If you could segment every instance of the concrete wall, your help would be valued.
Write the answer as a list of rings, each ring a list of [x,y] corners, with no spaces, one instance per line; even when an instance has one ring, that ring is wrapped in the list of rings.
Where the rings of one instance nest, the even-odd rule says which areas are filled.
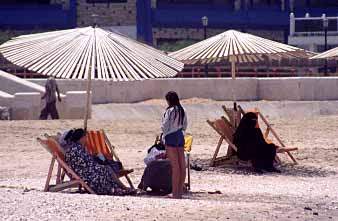
[[[11,106],[14,98],[14,96],[5,92],[1,91],[0,92],[0,104],[1,104],[0,106],[4,106],[8,107]]]
[[[41,97],[40,93],[35,92],[31,92],[29,93],[16,93],[15,96],[12,107],[12,119],[21,120],[34,120],[39,119],[39,115],[41,110]]]
[[[298,47],[304,48],[308,48],[313,47],[310,49],[314,49],[314,51],[318,52],[318,46],[324,46],[325,44],[324,40],[324,36],[289,36],[288,38],[288,42],[290,45],[294,45]],[[338,45],[338,36],[336,35],[329,35],[327,38],[327,44],[333,46],[334,46]]]
[[[35,120],[39,119],[40,112],[44,108],[46,104],[44,100],[41,100],[41,94],[37,92],[28,92],[16,93],[12,95],[0,91],[0,106],[10,107],[12,111],[11,112],[11,119],[16,120]],[[64,97],[62,98],[62,102],[57,102],[57,109],[61,120],[62,119],[83,119],[85,111],[86,101],[86,91],[68,91]],[[89,110],[89,118],[91,118],[91,104]]]
[[[318,77],[300,77],[298,78],[239,78],[234,82],[228,78],[219,78],[201,79],[197,78],[183,79],[176,78],[170,79],[158,79],[141,81],[125,82],[115,82],[93,81],[92,86],[93,93],[92,98],[94,104],[111,103],[125,103],[136,102],[151,99],[161,99],[170,90],[174,90],[178,92],[183,99],[197,97],[218,100],[233,100],[232,89],[234,85],[237,100],[245,101],[256,100],[282,100],[305,101],[318,100],[316,101],[327,100],[338,100],[338,77],[328,77],[324,78]],[[67,80],[61,79],[57,81],[61,91],[82,91],[86,89],[86,81],[78,80]],[[45,81],[44,79],[33,79],[30,81],[43,85]]]
[[[45,92],[45,88],[36,84],[30,82],[26,80],[15,76],[6,72],[0,70],[0,86],[1,84],[0,90],[10,94],[13,94],[17,92],[38,92],[43,93]]]
[[[317,101],[326,100],[338,100],[338,77],[330,77],[322,78],[318,77],[308,78],[301,77],[303,78],[272,78],[260,79],[258,82],[258,89],[257,96],[258,100],[284,100],[305,101],[309,101],[313,100]]]
[[[45,105],[45,101],[40,99],[45,90],[44,86],[46,79],[40,82],[40,85],[17,77],[6,72],[0,71],[0,106],[4,106],[12,108],[12,114],[11,118],[15,120],[25,120],[38,119],[41,111]],[[80,119],[84,117],[85,104],[86,98],[86,92],[77,89],[75,92],[71,91],[65,89],[64,92],[61,96],[62,101],[57,103],[57,108],[61,119]],[[89,117],[91,117],[91,113],[90,111]]]
[[[65,107],[66,112],[65,114],[65,118],[70,119],[83,119],[85,115],[86,99],[86,92],[84,91],[70,91],[66,93],[66,99],[65,103],[66,109]],[[91,115],[92,109],[90,104],[89,109],[89,117],[91,117]]]

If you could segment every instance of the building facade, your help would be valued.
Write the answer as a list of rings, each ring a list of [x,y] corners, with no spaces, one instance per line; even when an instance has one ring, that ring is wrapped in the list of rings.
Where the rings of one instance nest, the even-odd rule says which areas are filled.
[[[204,36],[204,32],[201,19],[204,15],[208,17],[207,36],[211,36],[229,29],[234,29],[255,34],[264,37],[282,42],[287,43],[289,32],[289,16],[292,11],[297,16],[304,16],[307,12],[314,16],[320,16],[325,13],[329,16],[336,16],[338,13],[338,1],[326,0],[155,0],[157,1],[146,0],[137,6],[138,14],[137,19],[138,37],[151,44],[158,46],[165,42],[172,42],[184,39],[189,40],[201,40]]]
[[[5,41],[14,36],[62,29],[68,29],[93,25],[95,21],[100,27],[111,27],[136,39],[136,0],[0,0],[0,44]],[[0,55],[0,69],[16,72],[21,72],[26,71],[9,63]],[[93,17],[94,14],[98,16]]]
[[[296,17],[292,12],[290,15],[290,28],[288,40],[288,43],[311,51],[317,52],[321,52],[338,46],[338,16],[326,16],[326,14],[322,14],[322,16],[318,17],[311,16],[310,13],[305,14],[305,16]]]
[[[334,0],[0,0],[0,33],[11,31],[19,34],[50,30],[89,26],[95,22],[100,26],[116,28],[125,33],[149,44],[156,46],[169,42],[174,42],[182,40],[198,41],[204,38],[204,31],[201,19],[204,15],[208,17],[207,36],[211,36],[229,29],[234,29],[255,34],[275,40],[288,43],[290,15],[292,11],[296,17],[304,16],[307,12],[312,16],[320,16],[324,13],[328,16],[338,16],[338,1]],[[92,15],[97,14],[96,20]]]
[[[95,21],[100,26],[108,27],[119,26],[123,26],[122,31],[130,27],[133,31],[136,38],[136,0],[0,0],[0,31],[9,31],[16,32],[20,34],[26,32],[31,33],[40,31],[72,28],[77,27],[81,27],[93,25]],[[96,14],[96,18],[92,17]]]

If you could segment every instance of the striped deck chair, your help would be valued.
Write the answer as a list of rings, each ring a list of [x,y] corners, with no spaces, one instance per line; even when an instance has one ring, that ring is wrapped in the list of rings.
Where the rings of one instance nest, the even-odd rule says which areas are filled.
[[[58,192],[67,189],[75,188],[75,187],[79,188],[83,187],[86,191],[90,193],[95,194],[95,193],[67,164],[64,159],[64,155],[63,150],[55,139],[51,138],[41,139],[37,137],[37,140],[52,156],[51,162],[49,168],[45,185],[44,190],[46,192]],[[51,184],[51,180],[55,163],[57,161],[57,171],[55,180],[55,184]],[[66,174],[70,180],[66,181],[65,182],[65,178]]]
[[[192,145],[193,139],[192,135],[186,135],[185,137],[185,141],[184,150],[187,157],[187,183],[184,184],[186,185],[188,190],[192,189],[191,188],[191,184],[190,167],[190,154],[192,149]],[[155,144],[159,143],[157,142],[162,142],[160,136],[161,135],[157,135],[155,139]]]
[[[88,130],[87,133],[86,145],[85,145],[87,150],[91,155],[95,155],[100,153],[104,155],[106,159],[108,159],[121,162],[116,152],[116,147],[112,145],[105,133],[104,130],[94,131]],[[132,182],[127,173],[126,175],[123,175],[126,179],[130,187],[134,189],[133,183]],[[121,183],[123,182],[119,183],[124,186],[126,186]],[[124,170],[123,166],[122,165],[122,170]]]

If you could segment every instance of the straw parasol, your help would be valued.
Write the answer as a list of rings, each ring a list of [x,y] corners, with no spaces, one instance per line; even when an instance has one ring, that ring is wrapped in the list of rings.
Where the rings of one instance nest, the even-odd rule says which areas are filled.
[[[6,59],[15,64],[26,68],[32,71],[43,74],[62,78],[79,79],[88,79],[87,94],[87,101],[84,127],[86,130],[90,101],[90,97],[91,79],[119,81],[127,81],[148,79],[162,77],[172,77],[183,69],[184,64],[166,55],[162,52],[144,44],[140,43],[117,32],[100,28],[95,26],[35,34],[19,36],[7,42],[0,46],[0,51]]]
[[[277,42],[253,35],[233,30],[229,30],[222,33],[177,51],[168,55],[187,64],[201,64],[225,62],[231,63],[232,78],[234,81],[232,85],[232,91],[234,103],[234,109],[236,112],[236,96],[234,92],[235,88],[235,79],[236,63],[255,63],[269,59],[272,60],[280,60],[283,58],[289,59],[298,58],[309,58],[309,52],[299,48]]]
[[[309,59],[333,59],[338,60],[338,47],[334,48],[319,54],[312,57]]]

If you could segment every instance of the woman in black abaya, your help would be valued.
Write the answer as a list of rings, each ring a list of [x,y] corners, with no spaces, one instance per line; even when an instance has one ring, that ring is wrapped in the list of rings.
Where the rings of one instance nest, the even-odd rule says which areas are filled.
[[[238,149],[237,156],[238,154],[239,159],[249,161],[247,160],[251,160],[253,166],[256,172],[264,172],[261,170],[265,170],[269,172],[281,172],[275,168],[273,164],[276,154],[276,148],[275,144],[270,144],[266,142],[260,129],[257,122],[258,120],[257,113],[250,112],[245,114],[241,120],[239,125],[234,135],[234,143]]]

